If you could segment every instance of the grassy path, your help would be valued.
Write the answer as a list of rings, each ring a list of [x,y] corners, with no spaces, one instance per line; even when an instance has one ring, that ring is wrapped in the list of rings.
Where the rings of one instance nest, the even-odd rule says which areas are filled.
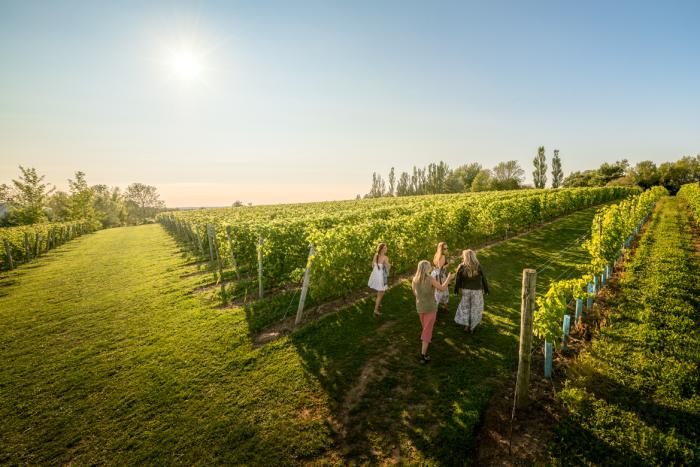
[[[0,279],[0,463],[158,463],[212,463],[285,464],[306,460],[335,463],[349,457],[362,461],[403,460],[432,463],[456,463],[469,455],[474,427],[490,395],[515,366],[519,312],[520,273],[523,267],[540,265],[589,229],[594,208],[574,214],[530,234],[481,251],[480,257],[492,285],[483,324],[475,335],[467,336],[450,322],[458,301],[453,295],[449,316],[442,314],[436,327],[430,367],[421,366],[417,360],[419,327],[409,286],[394,287],[385,297],[382,321],[371,319],[371,301],[364,301],[325,318],[299,332],[260,348],[252,348],[246,313],[242,310],[219,309],[191,291],[203,282],[202,276],[187,276],[194,268],[187,265],[174,241],[157,225],[107,230],[78,239]],[[543,287],[546,279],[573,272],[570,267],[585,256],[580,249],[574,247],[559,254],[539,278]]]
[[[569,381],[559,395],[568,413],[556,430],[551,455],[560,463],[575,465],[698,465],[700,461],[700,341],[697,331],[700,320],[700,236],[692,233],[685,205],[675,198],[666,198],[660,202],[643,235],[634,256],[622,274],[617,291],[607,302],[607,324],[590,348],[580,355],[568,373]]]

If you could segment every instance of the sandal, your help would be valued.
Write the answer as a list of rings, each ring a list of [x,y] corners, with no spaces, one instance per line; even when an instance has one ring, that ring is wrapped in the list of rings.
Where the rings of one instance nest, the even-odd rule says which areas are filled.
[[[427,363],[431,361],[431,357],[427,354],[421,354],[421,359],[422,363]]]

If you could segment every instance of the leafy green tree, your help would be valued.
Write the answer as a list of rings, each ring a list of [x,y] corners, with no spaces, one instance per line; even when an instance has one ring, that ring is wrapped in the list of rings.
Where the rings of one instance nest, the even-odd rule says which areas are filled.
[[[594,181],[597,171],[593,170],[588,170],[584,171],[576,171],[569,174],[562,182],[562,186],[567,188],[580,187],[584,187],[595,186]]]
[[[49,219],[53,222],[61,222],[70,218],[70,197],[65,191],[55,191],[48,200]]]
[[[3,183],[4,184],[0,184],[0,203],[9,203],[10,199],[10,188],[7,184]]]
[[[559,150],[555,149],[554,154],[552,161],[552,188],[559,188],[562,184],[563,178],[563,174],[561,164],[561,160],[559,156]]]
[[[382,177],[378,174],[375,171],[372,176],[372,184],[371,188],[369,192],[366,196],[368,198],[378,198],[384,196],[386,190],[386,186],[384,181]]]
[[[694,157],[688,156],[681,159],[682,160],[686,160],[690,171],[690,175],[693,181],[700,182],[700,153]]]
[[[153,218],[155,214],[164,208],[164,203],[160,198],[156,187],[139,183],[134,183],[128,186],[124,194],[124,198],[126,202],[128,213],[128,222],[137,224],[142,223]]]
[[[660,183],[672,194],[676,194],[683,184],[700,181],[700,157],[693,158],[691,157],[684,157],[675,162],[667,162],[660,165],[658,170],[660,178]]]
[[[4,225],[5,220],[9,212],[11,206],[10,203],[10,187],[6,184],[2,183],[4,184],[0,184],[0,226]]]
[[[44,209],[47,202],[48,198],[55,188],[49,188],[49,184],[43,183],[45,176],[38,174],[35,168],[26,168],[19,166],[21,173],[19,179],[12,179],[13,186],[11,189],[6,185],[4,197],[9,205],[10,209],[8,214],[4,221],[7,225],[24,225],[47,221],[48,217]]]
[[[115,187],[109,188],[105,185],[96,185],[92,187],[93,197],[93,205],[96,217],[102,225],[103,228],[112,227],[123,225],[126,221],[127,215],[125,203],[119,188]]]
[[[628,162],[625,158],[612,164],[608,163],[602,163],[593,179],[594,186],[604,186],[614,180],[624,177],[629,166]]]
[[[457,176],[456,171],[452,170],[448,175],[445,181],[445,193],[455,193],[464,192],[465,190],[464,184],[462,180]]]
[[[93,205],[93,191],[88,185],[86,178],[85,173],[81,171],[76,171],[74,180],[70,179],[68,180],[70,192],[69,203],[69,220],[76,220],[83,219],[90,220],[96,220],[95,211]]]
[[[492,181],[492,172],[488,169],[481,169],[474,178],[472,182],[471,189],[472,192],[477,192],[486,191],[491,189]]]
[[[407,196],[411,194],[410,189],[410,184],[411,182],[409,174],[406,172],[402,172],[397,183],[396,190],[396,196]]]
[[[447,192],[447,187],[446,183],[450,170],[448,165],[441,160],[438,164],[432,163],[428,165],[426,175],[424,192],[427,194],[438,194]]]
[[[426,172],[425,168],[421,169],[414,166],[413,169],[413,173],[411,177],[411,188],[410,190],[412,195],[421,195],[426,194]]]
[[[395,184],[396,182],[395,171],[394,167],[391,167],[388,178],[389,186],[388,193],[387,191],[387,196],[394,196],[395,192]]]
[[[540,146],[538,149],[538,153],[533,162],[534,164],[533,178],[535,187],[540,189],[544,188],[546,183],[547,177],[546,173],[547,169],[545,150],[544,146]]]
[[[510,161],[502,162],[494,166],[491,184],[491,189],[498,190],[510,190],[520,188],[524,178],[524,172],[517,161],[512,160]]]
[[[648,160],[639,162],[633,168],[629,169],[629,174],[628,174],[634,183],[645,189],[658,185],[660,181],[660,176],[659,171],[655,163]]]
[[[474,179],[482,168],[481,164],[475,163],[471,163],[469,164],[461,165],[450,172],[446,182],[447,192],[453,193],[470,191]]]

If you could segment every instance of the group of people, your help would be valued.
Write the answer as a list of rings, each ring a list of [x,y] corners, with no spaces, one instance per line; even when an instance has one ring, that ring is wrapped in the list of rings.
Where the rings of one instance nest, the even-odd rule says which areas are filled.
[[[421,337],[421,363],[429,363],[428,347],[432,339],[432,334],[439,307],[443,307],[446,312],[450,297],[449,284],[455,279],[454,292],[462,297],[457,309],[454,320],[458,325],[464,326],[465,331],[472,333],[481,320],[484,308],[484,295],[489,293],[486,277],[474,251],[470,249],[462,251],[460,263],[455,272],[448,272],[449,260],[447,243],[439,242],[432,264],[427,260],[422,260],[418,263],[415,275],[412,280],[412,289],[416,299],[416,310],[419,316],[422,328]],[[379,243],[371,264],[373,269],[367,285],[377,291],[374,310],[375,316],[381,316],[381,302],[384,294],[387,289],[390,264],[387,244]]]

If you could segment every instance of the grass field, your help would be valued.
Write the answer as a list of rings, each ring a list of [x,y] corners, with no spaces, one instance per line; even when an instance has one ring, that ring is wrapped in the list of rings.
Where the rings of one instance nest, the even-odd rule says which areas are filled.
[[[660,203],[623,274],[617,291],[608,302],[609,321],[589,350],[583,353],[569,372],[569,381],[560,396],[568,413],[556,430],[555,441],[551,447],[551,455],[561,463],[576,465],[694,465],[700,464],[700,338],[697,333],[700,316],[700,244],[694,244],[685,206],[676,198],[666,198]]]
[[[482,250],[479,255],[491,285],[483,323],[474,335],[467,335],[451,322],[458,300],[452,295],[449,314],[440,315],[431,349],[433,363],[422,367],[418,360],[420,329],[409,284],[398,285],[386,294],[381,320],[371,318],[372,303],[366,300],[328,316],[287,337],[256,349],[252,346],[246,313],[241,309],[221,309],[192,291],[208,279],[195,274],[176,243],[159,225],[103,230],[70,243],[29,265],[2,276],[0,290],[0,440],[0,463],[129,463],[185,464],[206,463],[289,464],[304,460],[321,462],[401,460],[431,464],[463,463],[472,453],[474,429],[490,396],[516,367],[521,271],[554,259],[538,280],[543,288],[547,279],[574,273],[571,266],[587,258],[580,248],[563,249],[588,230],[595,209],[587,209],[519,238]]]

